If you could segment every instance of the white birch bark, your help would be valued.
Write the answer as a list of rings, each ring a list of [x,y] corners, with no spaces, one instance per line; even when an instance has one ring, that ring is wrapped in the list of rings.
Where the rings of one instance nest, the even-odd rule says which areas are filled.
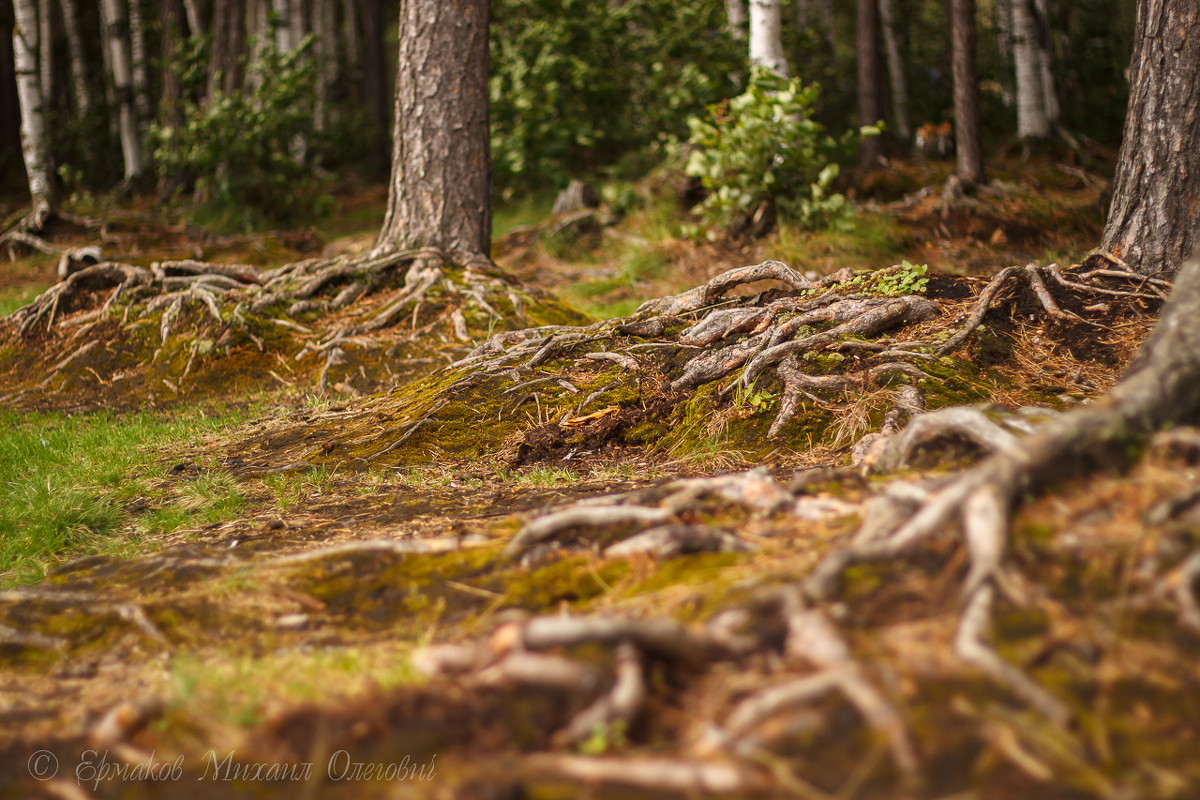
[[[290,4],[289,14],[290,34],[291,44],[290,49],[298,48],[306,35],[309,29],[306,23],[303,0],[289,0]]]
[[[752,67],[760,65],[783,77],[788,77],[788,64],[782,47],[780,0],[750,0],[749,7],[750,15],[749,59]]]
[[[134,180],[142,174],[144,165],[141,142],[132,97],[132,71],[129,50],[124,34],[127,26],[127,21],[121,0],[102,0],[101,10],[105,23],[108,49],[112,66],[112,82],[117,95],[119,136],[121,143],[125,169],[124,173],[126,181]]]
[[[879,7],[886,58],[889,72],[889,77],[893,107],[893,120],[898,138],[905,142],[911,139],[911,129],[909,121],[907,82],[896,29],[897,22],[895,7],[895,0],[879,0]]]
[[[14,0],[15,23],[13,31],[14,62],[21,115],[21,143],[33,208],[26,227],[36,230],[41,228],[52,211],[54,198],[47,144],[43,101],[37,59],[39,48],[39,24],[36,0]]]
[[[139,136],[139,140],[144,140],[147,126],[152,117],[147,66],[147,55],[146,34],[141,4],[141,0],[129,0],[129,28],[132,75],[132,88],[134,105]]]
[[[76,0],[61,0],[60,4],[68,48],[70,73],[76,109],[81,117],[86,118],[89,114],[93,104],[87,76],[88,71]]]
[[[250,22],[249,33],[253,45],[250,51],[250,63],[246,71],[245,82],[246,90],[252,93],[260,88],[262,80],[257,67],[262,61],[267,43],[274,35],[271,26],[271,0],[252,0],[249,7],[248,12]]]
[[[53,26],[53,3],[43,0],[38,4],[39,18],[39,38],[38,47],[39,51],[38,62],[40,73],[40,82],[43,104],[49,106],[53,103],[54,91]]]
[[[100,13],[100,27],[101,43],[100,47],[106,110],[105,116],[109,129],[110,136],[114,139],[119,137],[118,108],[118,102],[113,75],[113,67],[110,49],[107,44],[109,40],[109,26],[103,13]]]
[[[1012,57],[1012,0],[995,0],[994,13],[995,34],[998,52],[1002,58],[1006,60]]]
[[[1012,23],[1017,92],[1017,107],[1018,137],[1022,139],[1046,138],[1050,133],[1050,123],[1046,113],[1046,104],[1044,99],[1037,24],[1031,5],[1031,0],[1015,0],[1012,4]]]
[[[735,38],[743,38],[745,34],[744,27],[747,19],[746,0],[725,0],[727,16],[727,28]]]

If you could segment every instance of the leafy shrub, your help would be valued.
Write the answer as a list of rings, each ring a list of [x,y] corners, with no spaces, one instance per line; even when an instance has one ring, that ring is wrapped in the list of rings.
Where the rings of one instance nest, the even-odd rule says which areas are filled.
[[[879,134],[874,125],[847,132],[837,139],[824,134],[824,128],[811,118],[818,91],[815,86],[805,86],[797,79],[786,79],[766,70],[756,69],[745,93],[709,108],[707,116],[688,119],[690,151],[685,169],[688,175],[700,178],[709,194],[699,209],[712,237],[720,230],[736,233],[767,204],[803,226],[813,228],[845,222],[852,211],[842,195],[829,190],[839,171],[837,159],[852,158],[862,137]]]
[[[612,163],[629,152],[658,141],[661,136],[683,136],[686,118],[734,90],[734,76],[745,68],[744,43],[736,42],[725,30],[724,7],[718,3],[678,3],[673,0],[627,0],[618,4],[585,0],[496,0],[491,27],[491,114],[494,179],[498,188],[509,191],[567,184],[568,179]]]
[[[244,227],[252,227],[263,221],[287,222],[318,209],[327,199],[314,166],[320,151],[320,138],[315,126],[316,68],[310,52],[314,39],[311,35],[292,51],[280,54],[269,37],[262,44],[261,57],[250,66],[243,91],[232,96],[217,91],[203,103],[184,100],[180,126],[163,120],[150,127],[158,176],[170,180],[182,175],[195,177],[195,203],[236,213]],[[306,144],[307,154],[301,158],[300,141]]]

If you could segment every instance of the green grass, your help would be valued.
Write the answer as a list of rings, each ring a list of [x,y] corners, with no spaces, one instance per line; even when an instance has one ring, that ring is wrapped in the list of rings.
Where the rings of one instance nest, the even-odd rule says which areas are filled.
[[[174,461],[169,454],[199,443],[201,436],[228,428],[246,419],[246,411],[213,417],[200,410],[180,411],[170,417],[149,414],[70,416],[0,411],[0,586],[36,582],[47,569],[64,560],[87,554],[120,555],[153,546],[157,537],[190,525],[202,525],[233,517],[245,502],[233,478],[219,471],[202,469],[198,476],[165,480]]]
[[[499,239],[514,228],[541,222],[550,216],[555,198],[553,193],[538,193],[525,196],[518,200],[498,203],[494,206],[493,215],[492,235],[494,239]]]
[[[48,287],[42,286],[27,286],[20,289],[0,293],[0,317],[5,316],[28,304]]]

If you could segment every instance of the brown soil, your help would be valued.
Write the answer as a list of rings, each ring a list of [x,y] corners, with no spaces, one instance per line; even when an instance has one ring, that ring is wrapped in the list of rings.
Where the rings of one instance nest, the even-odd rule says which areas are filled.
[[[796,435],[783,446],[763,445],[767,419],[727,403],[704,412],[709,451],[658,446],[693,422],[687,399],[662,388],[673,363],[664,360],[628,395],[574,427],[550,418],[550,392],[508,410],[526,421],[493,443],[489,412],[458,418],[459,438],[433,424],[385,457],[364,459],[353,444],[374,437],[376,452],[424,414],[441,387],[435,372],[429,393],[385,392],[360,400],[347,393],[319,413],[301,407],[319,364],[295,368],[295,350],[243,350],[204,366],[179,393],[150,388],[163,377],[142,363],[137,381],[114,388],[112,372],[132,369],[115,327],[98,329],[110,355],[51,395],[25,394],[16,406],[84,411],[216,399],[236,403],[250,389],[272,389],[297,410],[254,421],[205,451],[167,454],[163,480],[182,484],[213,468],[233,474],[248,501],[238,518],[174,536],[139,558],[86,557],[60,565],[39,586],[0,594],[0,797],[271,796],[295,792],[292,780],[261,780],[268,769],[308,769],[307,796],[472,798],[681,796],[918,797],[1183,797],[1200,784],[1192,753],[1200,735],[1195,632],[1179,626],[1162,592],[1182,580],[1178,565],[1191,546],[1194,452],[1161,449],[1131,472],[1067,484],[1021,511],[1012,545],[1014,595],[995,617],[995,645],[1007,659],[1071,701],[1074,726],[1057,728],[953,656],[964,554],[950,539],[933,543],[918,559],[852,568],[830,612],[869,679],[899,711],[920,752],[918,776],[906,775],[849,695],[827,694],[764,725],[752,755],[707,760],[735,764],[745,779],[732,789],[633,790],[621,770],[667,758],[698,764],[705,731],[758,688],[810,673],[813,665],[784,652],[785,631],[760,597],[794,583],[854,530],[879,485],[842,469],[850,446]],[[479,646],[491,662],[507,652],[506,637],[532,617],[565,613],[676,620],[697,631],[731,608],[749,608],[761,647],[742,658],[694,665],[660,656],[646,658],[647,696],[635,719],[567,747],[555,736],[610,686],[618,655],[598,642],[553,649],[603,676],[585,690],[444,670],[429,677],[414,671],[414,655],[425,644]],[[1117,304],[1080,324],[1046,318],[1028,290],[1012,290],[986,322],[960,365],[955,400],[988,398],[1010,409],[1036,401],[1061,407],[1106,390],[1153,322],[1152,315]],[[1078,209],[1093,203],[1103,188],[1066,171],[1040,195],[1066,211],[1036,219],[1028,193],[1004,192],[975,207],[945,208],[936,194],[892,203],[920,260],[943,266],[927,290],[946,312],[923,333],[957,328],[987,281],[967,276],[1059,249],[1080,252],[1096,237],[1096,220]],[[798,466],[827,468],[785,489],[789,504],[823,503],[843,512],[803,514],[701,491],[675,522],[719,530],[753,546],[751,552],[706,552],[675,558],[605,557],[601,548],[630,534],[629,525],[580,526],[513,559],[503,551],[525,523],[575,501],[618,493],[654,507],[688,478],[721,473],[763,462],[782,488]],[[259,252],[267,263],[316,255],[327,244],[311,233],[214,240],[183,226],[163,227],[130,218],[112,226],[107,243],[128,260],[183,256],[244,263]],[[769,254],[770,243],[718,246],[678,245],[672,292]],[[68,355],[78,344],[51,332],[6,357],[10,387]],[[567,279],[554,259],[530,243],[508,249],[514,272],[549,289]],[[559,355],[552,372],[582,386],[604,384],[607,372]],[[346,779],[338,758],[363,765],[406,765],[397,780]],[[48,258],[0,275],[9,287],[47,281]],[[570,770],[572,752],[615,766],[591,781]],[[458,399],[484,410],[508,384],[482,384]],[[369,371],[414,353],[381,348],[353,363]],[[127,770],[175,764],[183,771],[167,780],[130,779]],[[930,464],[971,459],[974,452],[935,441]],[[60,765],[56,782],[32,779],[41,749]],[[863,406],[862,430],[876,426],[883,407]],[[55,244],[82,244],[82,238],[51,231]],[[888,185],[861,187],[887,200]]]

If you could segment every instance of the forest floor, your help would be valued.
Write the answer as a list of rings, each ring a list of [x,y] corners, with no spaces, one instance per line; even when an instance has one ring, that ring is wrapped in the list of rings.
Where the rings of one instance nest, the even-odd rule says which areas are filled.
[[[205,428],[144,454],[135,494],[108,486],[80,486],[116,508],[115,547],[85,535],[41,559],[38,578],[12,567],[0,592],[0,797],[269,797],[299,790],[307,796],[473,798],[768,796],[827,798],[1187,797],[1200,786],[1197,638],[1191,594],[1196,440],[1157,441],[1135,469],[1065,482],[1016,516],[999,610],[991,614],[993,647],[1022,677],[999,680],[961,657],[965,548],[944,537],[910,558],[849,566],[834,601],[811,607],[791,591],[858,529],[978,457],[978,448],[939,438],[893,481],[850,464],[852,444],[879,427],[900,393],[893,385],[866,385],[833,401],[809,395],[783,436],[766,436],[784,390],[769,381],[732,394],[673,388],[684,362],[650,333],[609,330],[602,359],[544,346],[513,379],[468,381],[449,366],[494,331],[467,315],[468,342],[449,334],[450,305],[417,306],[396,335],[324,360],[312,316],[279,325],[300,336],[229,348],[197,307],[151,319],[150,350],[129,328],[91,316],[112,288],[89,287],[22,339],[10,324],[0,345],[0,404],[11,432],[80,431],[151,415]],[[994,188],[969,204],[947,208],[938,193],[946,164],[907,165],[861,178],[859,230],[817,235],[782,229],[756,242],[707,244],[671,236],[672,188],[648,181],[642,210],[566,239],[552,221],[521,220],[497,238],[497,263],[518,280],[496,290],[535,323],[585,326],[589,320],[552,300],[561,295],[596,315],[626,317],[643,301],[699,286],[730,269],[777,259],[815,277],[907,261],[930,265],[927,295],[943,312],[915,331],[940,342],[963,324],[995,271],[1013,264],[1079,261],[1099,240],[1104,179],[1050,159],[1000,170]],[[1108,389],[1154,322],[1155,303],[1065,305],[1074,321],[1041,313],[1028,290],[1003,291],[964,355],[943,359],[928,406],[990,403],[977,426],[1022,406],[1066,409]],[[135,265],[186,259],[266,267],[365,249],[385,199],[377,187],[345,196],[338,229],[220,237],[141,208],[110,211],[100,236],[106,257]],[[0,288],[6,314],[52,283],[55,258],[38,254],[5,266]],[[97,232],[60,227],[47,235],[58,248],[96,244]],[[354,306],[319,318],[328,329],[364,318]]]

